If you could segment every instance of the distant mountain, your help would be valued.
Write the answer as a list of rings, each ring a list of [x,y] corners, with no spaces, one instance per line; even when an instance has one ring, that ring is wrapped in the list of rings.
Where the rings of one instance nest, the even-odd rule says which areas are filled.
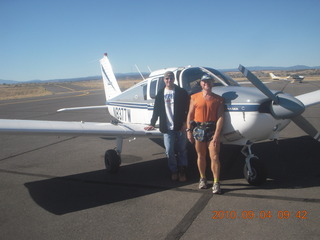
[[[81,81],[98,80],[103,78],[100,76],[90,76],[88,77],[68,78],[64,79],[60,79],[42,80],[36,80],[24,81],[20,81],[6,80],[0,79],[0,84],[12,84],[31,83],[40,83],[59,82],[72,82]],[[117,79],[121,80],[130,79],[141,79],[141,75],[138,73],[116,73],[115,75]],[[144,77],[146,77],[150,74],[146,73],[142,73]]]
[[[140,76],[140,73],[116,73],[115,75],[117,79],[122,80],[138,79],[142,79],[141,75]],[[146,78],[150,75],[150,73],[142,72],[143,77]]]
[[[313,69],[320,69],[320,66],[311,67],[303,65],[295,65],[297,66],[285,67],[257,67],[259,66],[255,67],[249,67],[249,70],[259,71],[260,70],[273,70],[290,71],[302,70]]]
[[[259,66],[249,67],[245,67],[247,68],[251,71],[287,71],[307,70],[308,69],[320,69],[320,66],[311,67],[303,65],[295,65],[297,66],[285,67],[275,67],[271,66],[267,67]],[[224,72],[230,72],[237,71],[239,70],[235,68],[233,69],[219,69]]]
[[[0,79],[0,84],[15,84],[20,83],[18,81],[8,80],[4,80]]]
[[[28,83],[32,83],[47,82],[72,82],[81,81],[96,80],[101,79],[101,76],[91,76],[89,77],[85,77],[73,78],[59,79],[43,80],[38,80],[28,81]]]
[[[42,80],[38,80],[22,81],[4,80],[0,79],[0,84],[9,84],[34,83],[40,83],[57,82],[72,82],[81,81],[96,80],[101,79],[101,76],[92,76],[90,77],[84,77],[74,78],[60,79]]]

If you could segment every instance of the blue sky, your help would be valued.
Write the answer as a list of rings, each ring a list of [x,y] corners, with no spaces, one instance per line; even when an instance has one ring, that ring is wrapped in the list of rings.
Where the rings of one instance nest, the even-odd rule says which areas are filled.
[[[38,79],[42,80],[62,78],[82,77],[100,75],[99,59],[107,52],[115,72],[119,73],[134,72],[136,63],[142,71],[148,71],[147,65],[153,70],[166,67],[175,67],[187,65],[208,66],[219,69],[237,68],[239,64],[246,66],[290,66],[297,65],[320,66],[320,0],[271,0],[267,1],[245,0],[163,0],[159,1],[135,0],[13,0],[0,0],[0,79],[23,81]]]

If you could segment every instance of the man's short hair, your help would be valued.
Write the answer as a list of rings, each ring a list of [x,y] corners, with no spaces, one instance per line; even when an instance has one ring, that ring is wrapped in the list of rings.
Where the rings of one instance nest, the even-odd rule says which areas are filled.
[[[171,71],[167,71],[166,73],[165,71],[164,78],[170,77],[173,77],[174,79],[174,73]]]

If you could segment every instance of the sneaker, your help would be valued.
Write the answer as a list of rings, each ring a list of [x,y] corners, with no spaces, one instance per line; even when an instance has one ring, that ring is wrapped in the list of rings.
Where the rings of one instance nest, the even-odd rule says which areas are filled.
[[[215,194],[220,194],[221,192],[220,183],[218,182],[219,183],[214,183],[212,189],[212,193]]]
[[[179,170],[179,182],[186,182],[187,181],[186,174],[186,167],[180,167]]]
[[[178,173],[172,173],[171,177],[172,181],[177,181],[178,179]]]
[[[207,187],[207,180],[205,178],[201,178],[199,182],[199,189],[206,189]]]

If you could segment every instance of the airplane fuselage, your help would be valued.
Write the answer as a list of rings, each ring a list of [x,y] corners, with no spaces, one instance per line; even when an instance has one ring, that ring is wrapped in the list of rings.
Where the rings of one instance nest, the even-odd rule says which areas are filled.
[[[207,68],[192,68],[180,69],[178,68],[174,70],[176,75],[176,79],[175,83],[187,90],[190,95],[202,90],[198,85],[199,81],[198,76],[209,69],[216,78],[216,82],[213,88],[213,92],[221,96],[225,99],[225,120],[222,135],[222,142],[227,144],[244,145],[249,141],[254,142],[270,139],[274,139],[278,137],[278,133],[290,123],[290,120],[276,119],[270,113],[269,104],[270,100],[256,88],[250,87],[242,87],[228,79],[222,79],[225,77],[215,70]],[[160,71],[159,74],[152,75],[147,79],[125,91],[119,95],[107,101],[109,113],[118,120],[125,123],[130,123],[149,124],[152,116],[154,103],[154,98],[158,90],[163,87],[163,75],[164,71]]]

